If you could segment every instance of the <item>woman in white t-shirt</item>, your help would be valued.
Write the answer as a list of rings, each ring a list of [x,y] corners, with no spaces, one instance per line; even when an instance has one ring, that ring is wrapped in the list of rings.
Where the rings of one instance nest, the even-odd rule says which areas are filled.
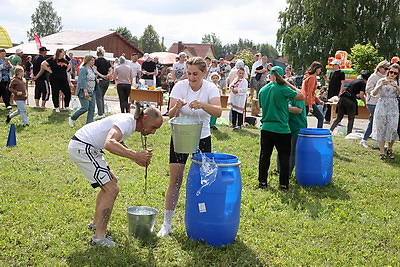
[[[179,82],[174,87],[170,96],[170,104],[169,117],[171,118],[177,115],[183,116],[195,119],[200,119],[203,123],[199,145],[199,149],[203,152],[211,152],[211,136],[209,120],[211,116],[220,118],[222,111],[219,91],[213,83],[203,79],[207,74],[207,67],[203,58],[197,57],[193,57],[188,60],[186,69],[187,79]],[[171,231],[172,218],[179,196],[179,191],[182,183],[184,168],[189,154],[174,153],[173,143],[171,137],[170,150],[170,180],[165,199],[165,207],[164,222],[157,236],[167,236]]]

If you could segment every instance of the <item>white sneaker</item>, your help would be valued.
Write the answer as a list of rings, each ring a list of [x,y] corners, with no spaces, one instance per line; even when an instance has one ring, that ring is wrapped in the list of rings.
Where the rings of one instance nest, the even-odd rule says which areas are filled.
[[[105,114],[101,115],[96,115],[94,118],[94,120],[99,120],[103,118],[105,118]]]
[[[107,236],[102,237],[104,238],[97,239],[92,236],[91,240],[89,242],[90,245],[93,246],[99,245],[105,247],[114,247],[116,243]]]
[[[366,140],[361,140],[359,144],[365,148],[368,148],[368,145]]]
[[[171,224],[166,224],[164,223],[161,228],[157,235],[159,237],[165,237],[169,235],[172,231],[171,226]]]
[[[69,107],[64,108],[65,111],[72,111],[73,109]]]
[[[12,108],[11,104],[10,106],[5,107],[8,109],[12,109]]]
[[[61,111],[59,110],[61,109],[57,108],[56,107],[55,112],[59,113]]]
[[[74,119],[73,121],[71,117],[69,117],[69,123],[70,127],[74,127]]]

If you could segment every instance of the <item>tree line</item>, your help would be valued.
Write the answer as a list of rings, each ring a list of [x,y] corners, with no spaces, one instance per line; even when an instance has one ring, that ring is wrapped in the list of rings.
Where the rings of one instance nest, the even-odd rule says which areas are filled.
[[[398,29],[400,28],[400,0],[327,0],[323,1],[303,0],[287,0],[288,6],[284,12],[280,12],[279,19],[281,26],[277,33],[277,46],[289,60],[295,68],[305,68],[315,60],[325,63],[329,56],[334,56],[336,50],[343,50],[350,52],[351,48],[357,44],[365,45],[369,44],[374,46],[378,51],[379,56],[389,59],[395,55],[399,55],[400,51],[400,41]]]

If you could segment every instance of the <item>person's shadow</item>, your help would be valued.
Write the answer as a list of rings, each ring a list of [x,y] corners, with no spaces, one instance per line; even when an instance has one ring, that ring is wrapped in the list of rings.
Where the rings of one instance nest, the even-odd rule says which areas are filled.
[[[114,248],[90,247],[82,251],[75,252],[69,255],[67,261],[69,266],[155,266],[159,265],[155,255],[155,251],[160,251],[159,238],[153,234],[145,239],[132,238],[132,237],[126,239],[125,243],[119,244]],[[176,243],[180,244],[182,250],[189,255],[187,262],[180,262],[184,266],[205,262],[213,262],[216,266],[220,263],[231,265],[236,265],[263,266],[256,252],[247,247],[243,242],[237,240],[232,244],[219,247],[213,247],[204,243],[203,241],[196,241],[191,239],[183,232],[172,233],[170,238],[174,239]],[[238,253],[226,253],[226,251],[235,251]]]

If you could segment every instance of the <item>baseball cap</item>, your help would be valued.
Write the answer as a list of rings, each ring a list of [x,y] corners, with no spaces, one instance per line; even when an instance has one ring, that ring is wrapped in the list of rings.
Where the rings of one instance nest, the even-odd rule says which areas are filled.
[[[339,60],[335,59],[331,62],[331,65],[339,65],[340,64]]]
[[[147,53],[146,53],[143,55],[143,58],[145,61],[151,56]]]
[[[284,70],[282,70],[284,69],[278,66],[275,66],[271,68],[270,73],[271,74],[273,74],[273,70],[275,70],[279,73],[277,74],[283,75],[285,74]]]
[[[180,52],[178,55],[178,57],[182,57],[180,56],[184,55],[186,56],[186,53],[184,52]]]
[[[23,53],[23,50],[21,49],[16,49],[16,54],[21,53]]]
[[[43,46],[39,48],[39,51],[51,51],[49,50],[45,47]]]

